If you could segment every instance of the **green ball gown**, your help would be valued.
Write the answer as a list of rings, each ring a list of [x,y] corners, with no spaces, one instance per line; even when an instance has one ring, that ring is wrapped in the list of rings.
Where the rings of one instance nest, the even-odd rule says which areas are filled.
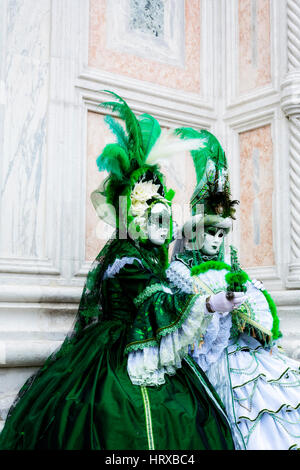
[[[176,294],[170,290],[160,262],[160,249],[153,246],[142,246],[130,240],[114,240],[106,245],[97,258],[89,274],[84,288],[74,329],[71,335],[66,338],[60,349],[49,357],[42,368],[24,384],[10,410],[0,438],[0,450],[16,449],[113,450],[176,450],[221,449],[230,450],[234,448],[229,425],[222,403],[203,372],[187,354],[189,344],[200,339],[210,319],[204,312],[204,298],[198,295]]]

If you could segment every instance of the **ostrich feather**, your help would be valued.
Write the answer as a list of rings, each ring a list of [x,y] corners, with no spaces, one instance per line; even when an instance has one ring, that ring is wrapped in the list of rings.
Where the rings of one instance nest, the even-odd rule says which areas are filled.
[[[117,139],[117,143],[126,151],[128,151],[128,139],[124,130],[120,123],[115,120],[112,116],[108,115],[106,116],[105,116],[104,120],[108,125],[112,132],[116,137]]]
[[[156,141],[159,137],[161,133],[161,129],[159,123],[154,117],[150,115],[145,113],[138,118],[142,134],[143,142],[143,146],[146,159],[149,152],[150,152]]]
[[[205,146],[205,139],[200,138],[198,139],[194,138],[190,139],[183,139],[176,135],[173,130],[169,130],[163,129],[159,137],[156,141],[148,155],[146,159],[146,163],[150,165],[161,164],[166,164],[178,154],[182,154],[186,151],[198,150]]]
[[[208,160],[212,160],[214,162],[216,169],[216,175],[219,176],[219,172],[227,168],[227,162],[225,154],[217,138],[212,134],[208,131],[204,129],[198,131],[192,128],[179,128],[174,131],[184,139],[197,138],[203,138],[205,143],[203,147],[191,152],[194,163],[197,179],[197,184],[201,181],[206,171]]]
[[[122,147],[117,144],[109,144],[105,146],[105,147],[101,155],[98,157],[96,162],[98,167],[99,171],[105,170],[109,172],[116,178],[120,180],[124,179],[124,174],[128,171],[130,166],[130,162],[127,154]]]
[[[137,160],[140,165],[143,163],[143,157],[142,153],[143,143],[141,131],[139,123],[136,117],[130,108],[124,100],[119,96],[113,92],[106,90],[103,91],[110,94],[114,96],[118,101],[110,101],[102,103],[98,105],[106,109],[108,108],[117,113],[120,118],[124,120],[128,137],[128,146],[134,156]]]

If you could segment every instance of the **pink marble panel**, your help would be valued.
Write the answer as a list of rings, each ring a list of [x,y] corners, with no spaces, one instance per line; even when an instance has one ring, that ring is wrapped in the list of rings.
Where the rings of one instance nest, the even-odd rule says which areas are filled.
[[[240,206],[241,246],[240,254],[242,263],[244,267],[266,266],[274,266],[274,256],[272,236],[272,203],[273,181],[273,149],[271,131],[271,125],[240,133],[240,171],[241,183]]]
[[[176,191],[172,203],[173,219],[181,226],[190,215],[190,209],[189,202],[196,185],[196,177],[192,158],[189,152],[184,152],[173,157],[171,166],[167,168],[163,166],[161,168],[162,172],[165,176],[167,188],[171,188]]]
[[[271,59],[270,46],[270,0],[239,0],[238,5],[239,29],[239,93],[244,93],[259,87],[267,85],[271,80],[271,70],[270,63]]]
[[[86,260],[93,260],[97,255],[106,242],[106,239],[101,237],[101,233],[104,233],[105,227],[104,223],[99,219],[91,202],[90,195],[99,185],[103,179],[107,176],[106,172],[99,172],[96,164],[96,160],[106,144],[113,142],[113,137],[108,127],[104,122],[104,116],[93,112],[88,112],[87,127],[87,175],[86,210]]]
[[[102,180],[107,176],[106,172],[99,172],[97,168],[96,161],[97,156],[101,153],[105,145],[114,141],[113,136],[104,121],[104,116],[93,112],[89,112],[87,124],[88,128],[87,135],[87,181],[86,204],[86,260],[93,260],[104,245],[106,241],[107,228],[103,222],[98,218],[90,199],[91,192],[97,188]],[[189,201],[195,187],[196,180],[192,158],[188,152],[176,156],[172,161],[172,166],[167,170],[162,166],[162,173],[165,175],[167,188],[171,188],[175,190],[175,196],[173,200],[173,212],[174,218],[179,225],[188,217],[189,211]]]
[[[184,67],[170,65],[131,54],[124,53],[120,53],[107,47],[106,42],[106,0],[90,0],[90,23],[89,46],[89,65],[95,68],[119,74],[165,86],[186,91],[199,93],[200,89],[200,0],[189,0],[185,2],[185,63]]]

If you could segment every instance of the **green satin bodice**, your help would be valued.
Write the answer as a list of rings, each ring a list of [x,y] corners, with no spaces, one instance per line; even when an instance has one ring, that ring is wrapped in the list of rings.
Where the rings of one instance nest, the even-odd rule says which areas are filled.
[[[138,252],[130,242],[124,243],[122,249],[108,268],[107,273],[113,267],[119,264],[122,268],[113,269],[110,277],[104,279],[102,283],[103,313],[103,321],[117,319],[122,321],[127,329],[127,341],[125,352],[151,345],[158,345],[160,335],[174,330],[184,318],[187,307],[193,301],[195,296],[188,294],[172,292],[166,279],[164,271],[160,265],[154,249],[151,253],[145,253],[145,248]]]

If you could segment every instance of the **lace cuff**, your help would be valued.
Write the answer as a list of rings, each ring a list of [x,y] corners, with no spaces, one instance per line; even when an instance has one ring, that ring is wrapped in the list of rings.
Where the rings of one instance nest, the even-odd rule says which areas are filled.
[[[209,369],[211,365],[219,359],[224,350],[228,345],[230,336],[230,332],[232,324],[230,313],[225,315],[221,315],[217,313],[213,318],[208,327],[203,338],[203,342],[200,347],[196,346],[191,353],[192,357],[205,372]]]
[[[108,266],[108,267],[103,276],[103,280],[114,278],[121,270],[127,264],[134,264],[132,263],[137,262],[142,266],[143,266],[141,260],[135,257],[124,257],[120,259],[116,259],[112,265]]]
[[[134,385],[138,385],[153,386],[165,383],[164,375],[174,375],[177,368],[180,368],[182,359],[188,354],[189,346],[201,339],[213,315],[206,312],[205,303],[206,296],[198,296],[190,308],[189,313],[180,327],[171,332],[166,332],[166,334],[160,338],[160,342],[158,346],[148,346],[141,350],[133,351],[129,352],[127,368],[130,379]]]
[[[172,286],[181,290],[181,292],[187,293],[191,294],[194,293],[193,286],[193,281],[189,270],[186,265],[179,261],[173,261],[170,265],[166,272],[167,278]]]

